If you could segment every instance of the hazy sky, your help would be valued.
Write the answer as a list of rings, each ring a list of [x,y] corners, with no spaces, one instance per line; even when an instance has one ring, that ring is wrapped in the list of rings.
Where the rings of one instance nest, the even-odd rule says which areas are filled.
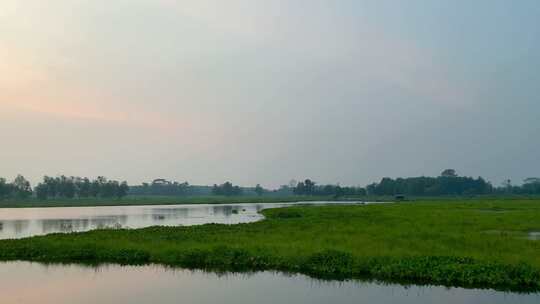
[[[539,0],[400,0],[177,0],[2,0],[0,6],[0,176],[11,178],[20,172],[35,182],[43,176],[61,174],[93,177],[103,175],[136,183],[161,177],[198,184],[212,184],[228,180],[245,185],[260,183],[271,188],[292,180],[311,177],[317,182],[363,185],[383,177],[436,175],[449,166],[464,175],[483,176],[498,184],[504,177],[520,182],[523,178],[540,175],[540,8]]]

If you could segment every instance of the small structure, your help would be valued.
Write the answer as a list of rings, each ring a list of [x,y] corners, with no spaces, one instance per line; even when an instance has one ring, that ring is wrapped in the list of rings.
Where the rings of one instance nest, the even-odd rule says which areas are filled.
[[[405,195],[401,194],[397,194],[399,195],[395,195],[394,199],[397,201],[406,201],[406,199]]]
[[[173,184],[169,181],[165,179],[155,179],[152,183],[152,185],[170,185]]]

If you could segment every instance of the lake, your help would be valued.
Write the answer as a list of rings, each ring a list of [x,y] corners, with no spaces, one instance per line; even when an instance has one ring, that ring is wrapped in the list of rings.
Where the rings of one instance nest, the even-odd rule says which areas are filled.
[[[276,272],[261,272],[250,274],[221,274],[168,268],[156,265],[142,266],[124,266],[110,265],[95,267],[75,265],[47,265],[25,262],[0,262],[0,303],[50,304],[75,303],[101,303],[105,304],[138,303],[226,303],[236,304],[251,303],[290,303],[301,304],[334,303],[416,303],[491,303],[540,303],[540,294],[507,293],[490,290],[380,284],[357,281],[320,281],[301,275],[288,275]],[[166,226],[195,225],[210,223],[233,224],[255,222],[264,218],[259,212],[264,209],[298,205],[359,204],[354,202],[299,202],[297,203],[205,205],[133,206],[111,207],[13,208],[0,209],[0,239],[17,238],[60,232],[88,231],[93,229],[110,227],[139,228],[158,225]]]
[[[235,204],[218,205],[214,204],[135,206],[90,207],[26,208],[0,208],[0,239],[21,238],[56,233],[80,232],[103,228],[141,228],[153,226],[188,226],[212,223],[225,224],[233,224],[255,222],[264,218],[259,212],[264,209],[301,205],[356,204],[359,202],[299,202],[295,203]]]
[[[195,304],[218,303],[244,304],[253,303],[264,304],[285,303],[304,304],[400,303],[408,304],[439,303],[469,303],[480,304],[515,303],[532,304],[540,303],[540,295],[508,293],[485,290],[453,288],[388,285],[355,281],[338,282],[319,281],[300,275],[290,276],[278,273],[266,272],[251,274],[233,274],[221,275],[199,271],[175,270],[153,265],[137,267],[133,266],[103,266],[95,268],[73,265],[54,266],[23,262],[0,263],[0,303],[49,304],[96,304],[140,304],[154,303],[159,304],[178,303]]]

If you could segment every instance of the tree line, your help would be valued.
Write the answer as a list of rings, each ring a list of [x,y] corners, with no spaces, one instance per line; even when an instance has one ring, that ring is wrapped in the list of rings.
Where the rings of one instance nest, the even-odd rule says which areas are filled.
[[[267,190],[258,184],[254,187],[241,187],[228,182],[211,186],[195,186],[185,182],[181,183],[168,181],[164,179],[157,179],[150,183],[144,183],[139,186],[129,187],[127,183],[108,179],[102,176],[92,180],[88,178],[60,176],[56,177],[45,176],[42,180],[33,190],[29,181],[20,174],[13,181],[9,182],[4,178],[0,178],[0,200],[15,199],[26,199],[30,197],[35,197],[41,200],[61,198],[69,199],[84,198],[121,198],[127,195],[155,195],[188,196],[214,195],[225,196],[255,195],[280,196],[298,195],[307,196],[360,197],[368,195],[373,196],[386,196],[405,195],[409,196],[482,195],[490,194],[497,195],[540,195],[540,178],[526,178],[522,185],[513,185],[510,180],[505,181],[502,186],[496,187],[481,177],[476,178],[460,176],[452,169],[446,169],[437,177],[384,178],[379,182],[371,184],[365,187],[351,187],[336,185],[319,185],[310,178],[300,182],[293,181],[277,190]]]
[[[438,177],[425,177],[403,178],[392,179],[390,178],[383,178],[379,183],[375,183],[367,186],[367,192],[371,195],[396,195],[400,194],[404,195],[421,196],[463,195],[476,195],[489,194],[493,192],[493,188],[491,184],[480,177],[476,179],[469,177],[450,177],[440,176]]]
[[[212,194],[214,195],[227,196],[238,196],[243,194],[243,190],[239,186],[235,186],[230,182],[224,182],[226,183],[220,185],[214,184],[213,188],[212,189]]]
[[[437,177],[421,177],[399,178],[394,179],[386,177],[379,182],[370,184],[364,188],[360,187],[342,187],[338,185],[318,185],[310,179],[297,183],[296,186],[292,186],[292,193],[299,195],[328,196],[340,197],[345,196],[363,196],[367,195],[376,196],[393,196],[397,195],[420,196],[441,196],[454,195],[459,196],[492,194],[497,195],[511,194],[522,195],[540,195],[540,178],[529,178],[525,179],[522,185],[512,185],[510,180],[505,181],[502,186],[496,187],[481,177],[476,178],[459,176],[454,169],[446,169]],[[282,192],[291,187],[289,186],[282,186]]]
[[[6,178],[0,178],[0,200],[11,199],[25,199],[31,196],[33,192],[29,181],[25,179],[22,175],[18,175],[12,182],[7,182]]]
[[[165,179],[156,179],[149,183],[145,182],[138,186],[134,186],[130,187],[130,194],[137,195],[152,195],[175,196],[184,196],[191,195],[197,192],[194,186],[192,186],[187,182],[183,182],[169,181]],[[208,193],[211,191],[207,190],[206,192]]]
[[[524,180],[523,185],[520,186],[516,185],[512,185],[512,180],[506,180],[501,187],[494,189],[495,194],[540,194],[540,178],[533,177],[535,178],[528,178]]]
[[[60,177],[53,177],[45,176],[42,182],[32,189],[30,182],[21,175],[19,175],[9,184],[5,178],[0,178],[0,200],[13,199],[26,199],[32,196],[42,200],[61,198],[69,199],[80,198],[122,198],[128,194],[129,187],[127,182],[119,182],[114,180],[110,180],[101,176],[96,179],[92,180],[88,178],[59,176]]]
[[[365,188],[359,187],[343,187],[339,185],[318,185],[310,179],[306,179],[305,181],[298,183],[296,187],[293,188],[293,193],[297,195],[326,196],[342,197],[345,196],[365,196],[366,192]]]
[[[127,182],[121,182],[113,180],[109,180],[105,177],[101,176],[96,179],[92,180],[88,178],[74,177],[67,177],[62,175],[58,177],[51,177],[45,176],[42,182],[35,187],[34,191],[38,199],[43,200],[54,198],[65,198],[69,199],[78,198],[121,198],[127,195],[129,188]]]
[[[226,182],[222,184],[215,184],[212,186],[207,186],[191,185],[187,182],[170,181],[166,179],[161,178],[153,180],[152,182],[146,182],[139,186],[131,186],[129,193],[131,195],[152,195],[175,196],[199,196],[212,195],[227,196],[250,195],[256,195],[260,196],[271,192],[270,190],[264,189],[259,183],[254,187],[242,187],[233,185],[231,182]]]

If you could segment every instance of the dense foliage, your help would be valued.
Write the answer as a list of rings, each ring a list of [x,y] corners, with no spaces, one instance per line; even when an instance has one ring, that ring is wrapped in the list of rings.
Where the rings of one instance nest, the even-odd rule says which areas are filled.
[[[19,240],[0,240],[0,260],[23,260],[49,262],[144,264],[154,263],[184,267],[235,271],[244,270],[278,270],[303,273],[322,278],[365,278],[385,281],[469,287],[484,287],[516,291],[540,290],[540,242],[526,239],[529,232],[539,228],[540,206],[539,201],[531,200],[526,201],[513,200],[509,201],[456,201],[353,206],[299,207],[263,211],[268,219],[256,223],[236,225],[209,225],[189,227],[156,227],[134,230],[105,230],[63,235],[59,234]]]
[[[144,183],[139,186],[131,186],[129,192],[130,195],[148,195],[171,196],[186,196],[207,195],[211,195],[211,187],[207,186],[195,186],[191,185],[187,182],[183,182],[171,181],[164,179],[156,179],[150,183]]]
[[[58,177],[51,177],[45,176],[42,183],[35,187],[35,191],[37,198],[41,200],[45,200],[51,198],[65,198],[69,199],[78,198],[87,198],[91,197],[96,198],[113,198],[111,197],[121,198],[127,195],[128,187],[127,182],[120,182],[112,180],[108,180],[104,177],[99,177],[95,180],[91,180],[87,178],[62,176]]]
[[[294,187],[293,193],[297,195],[304,195],[327,196],[341,197],[346,196],[366,196],[366,189],[359,187],[343,187],[339,185],[316,185],[316,183],[309,179],[307,179],[303,182],[299,182],[295,188]]]
[[[9,199],[25,199],[32,195],[32,189],[29,181],[26,180],[22,175],[18,175],[13,182],[9,183],[4,178],[0,178],[0,200]]]
[[[191,185],[187,182],[170,181],[165,179],[157,179],[149,183],[144,183],[139,186],[131,186],[129,193],[131,195],[145,195],[168,196],[185,196],[207,196],[211,195],[226,196],[236,196],[240,195],[255,196],[260,196],[264,194],[271,194],[271,191],[264,189],[259,183],[254,187],[246,187],[234,186],[229,182],[219,185],[209,186]],[[282,195],[285,196],[289,196],[293,193],[289,193],[288,195]]]
[[[221,185],[217,185],[215,184],[212,189],[212,194],[216,195],[231,196],[235,196],[242,195],[243,191],[239,186],[235,186],[231,183],[229,182],[225,182],[225,183]]]
[[[496,187],[481,177],[476,178],[460,176],[452,169],[447,169],[442,172],[440,176],[436,177],[383,178],[380,182],[371,184],[366,187],[355,187],[327,184],[318,184],[309,178],[300,182],[292,181],[276,190],[268,190],[258,184],[254,187],[243,187],[227,182],[220,185],[206,186],[191,185],[187,182],[179,182],[157,179],[150,183],[144,183],[138,186],[130,186],[125,182],[120,182],[99,177],[93,181],[87,178],[62,176],[56,177],[45,176],[42,182],[33,189],[30,184],[23,176],[19,175],[12,182],[8,182],[0,177],[0,200],[22,200],[34,197],[43,200],[53,199],[110,198],[121,198],[127,195],[136,196],[172,196],[179,197],[224,196],[228,197],[237,196],[246,196],[289,197],[294,195],[308,197],[323,197],[337,199],[345,197],[358,198],[368,196],[401,196],[420,197],[457,196],[498,195],[540,195],[540,178],[526,178],[522,185],[513,185],[509,179],[502,186]]]
[[[400,194],[414,196],[428,196],[451,195],[474,195],[489,194],[493,192],[493,188],[491,184],[487,182],[481,177],[474,179],[469,177],[447,176],[441,176],[437,177],[425,177],[403,178],[392,179],[390,178],[384,178],[378,183],[372,184],[367,187],[367,191],[372,195],[395,195]]]
[[[329,196],[339,197],[346,196],[362,196],[366,195],[375,196],[394,196],[398,195],[417,196],[464,196],[493,194],[497,195],[506,194],[516,194],[535,195],[540,194],[540,178],[527,178],[521,186],[514,185],[508,180],[500,187],[494,187],[492,184],[481,177],[475,178],[470,177],[458,176],[454,169],[446,169],[437,177],[414,177],[393,179],[388,177],[383,178],[380,182],[371,184],[365,188],[357,187],[342,187],[338,185],[318,185],[310,179],[298,183],[293,189],[293,193],[299,195],[306,195]]]

